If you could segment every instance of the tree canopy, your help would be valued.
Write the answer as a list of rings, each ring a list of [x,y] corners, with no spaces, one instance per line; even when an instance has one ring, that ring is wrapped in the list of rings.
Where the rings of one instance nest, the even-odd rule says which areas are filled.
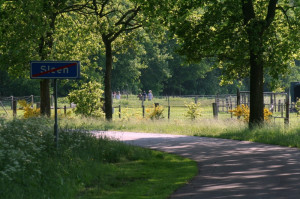
[[[217,92],[223,90],[217,85],[218,76],[221,76],[221,84],[237,84],[245,79],[249,79],[251,95],[250,120],[251,124],[261,123],[263,119],[263,92],[265,81],[273,88],[277,86],[283,86],[282,80],[288,81],[288,75],[292,71],[295,80],[300,71],[295,65],[295,60],[300,58],[300,2],[289,0],[171,0],[65,0],[61,1],[53,0],[49,1],[37,0],[31,1],[19,0],[17,1],[0,1],[0,13],[1,17],[0,32],[0,70],[7,72],[1,76],[8,79],[7,74],[23,78],[29,78],[29,60],[80,60],[82,64],[82,82],[97,81],[104,81],[106,119],[110,120],[112,116],[112,108],[111,94],[113,90],[124,90],[128,91],[151,90],[158,94],[163,92],[167,94],[201,94],[213,91]],[[41,95],[47,94],[43,99],[49,98],[49,81],[41,83]],[[66,80],[63,84],[67,90],[75,85]],[[226,87],[223,91],[227,92],[232,91],[232,87]],[[215,82],[208,85],[207,80]]]
[[[177,35],[180,41],[181,45],[180,53],[186,56],[188,60],[196,62],[200,61],[204,58],[211,57],[216,59],[216,65],[222,69],[224,83],[250,76],[250,125],[261,123],[263,120],[263,90],[264,74],[268,74],[275,79],[284,74],[295,64],[294,60],[300,56],[299,49],[300,28],[299,27],[300,7],[299,2],[286,0],[270,0],[266,1],[258,0],[243,0],[239,1],[233,0],[204,0],[202,1],[186,0],[184,1],[172,1],[173,5],[165,4],[171,6],[164,10],[165,15],[169,22],[170,30]],[[158,4],[163,7],[164,2]]]

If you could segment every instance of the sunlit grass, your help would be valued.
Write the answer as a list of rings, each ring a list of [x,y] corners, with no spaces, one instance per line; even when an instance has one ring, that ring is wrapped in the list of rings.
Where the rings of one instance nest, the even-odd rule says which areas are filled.
[[[210,119],[200,118],[195,120],[181,119],[170,119],[152,120],[140,117],[123,119],[115,118],[113,122],[108,122],[92,119],[81,118],[80,120],[68,121],[68,125],[73,125],[80,128],[83,127],[92,130],[113,130],[120,131],[143,132],[156,133],[177,134],[193,136],[197,136],[221,138],[243,140],[292,147],[300,147],[300,126],[298,122],[300,118],[293,114],[290,120],[290,124],[286,126],[284,123],[284,119],[280,118],[276,119],[271,118],[269,122],[263,127],[257,128],[250,130],[248,128],[248,124],[235,118],[231,119],[230,118],[224,119]],[[62,121],[64,126],[67,123]]]

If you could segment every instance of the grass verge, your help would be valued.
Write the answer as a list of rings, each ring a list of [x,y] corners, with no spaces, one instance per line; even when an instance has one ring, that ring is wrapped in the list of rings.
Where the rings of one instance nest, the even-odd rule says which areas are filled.
[[[173,155],[132,146],[115,141],[111,141],[103,138],[97,139],[86,131],[82,130],[60,130],[59,144],[59,148],[56,150],[53,140],[53,136],[52,121],[41,118],[35,118],[26,120],[0,121],[0,198],[11,199],[52,198],[56,199],[93,198],[165,198],[171,194],[175,189],[184,184],[197,173],[197,167],[195,162]]]
[[[300,148],[300,126],[298,125],[297,118],[293,118],[293,125],[287,128],[283,125],[272,123],[267,124],[262,128],[258,128],[251,130],[248,129],[248,125],[241,121],[234,119],[219,120],[209,119],[200,119],[192,121],[186,120],[149,120],[145,119],[141,120],[116,120],[110,123],[93,120],[88,120],[82,119],[80,123],[75,124],[93,130],[109,130],[124,131],[157,133],[176,134],[219,138],[239,140],[249,141],[276,145]]]

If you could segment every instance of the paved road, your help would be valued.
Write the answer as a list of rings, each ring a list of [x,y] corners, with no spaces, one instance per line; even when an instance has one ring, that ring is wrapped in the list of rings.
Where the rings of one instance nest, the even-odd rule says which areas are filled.
[[[192,181],[172,194],[169,198],[176,199],[233,199],[237,198],[250,199],[300,199],[300,150],[291,148],[260,144],[242,141],[197,137],[175,135],[155,134],[124,132],[98,132],[99,135],[105,136],[132,144],[177,154],[194,160],[198,163],[199,173]]]

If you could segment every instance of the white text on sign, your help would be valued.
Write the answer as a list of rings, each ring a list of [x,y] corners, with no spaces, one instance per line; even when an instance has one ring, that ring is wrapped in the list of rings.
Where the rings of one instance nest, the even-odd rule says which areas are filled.
[[[64,74],[68,74],[69,72],[69,68],[64,68],[56,71],[50,72],[53,74],[57,73],[62,74],[60,73]],[[42,72],[50,71],[51,70],[55,69],[55,67],[52,67],[43,65],[43,66],[40,67]]]

